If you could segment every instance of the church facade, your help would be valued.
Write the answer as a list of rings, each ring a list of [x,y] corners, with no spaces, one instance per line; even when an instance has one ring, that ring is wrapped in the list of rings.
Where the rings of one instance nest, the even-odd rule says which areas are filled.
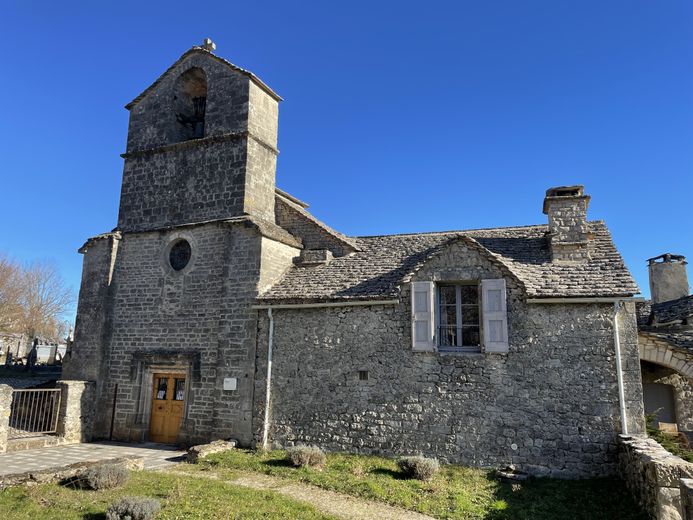
[[[231,437],[248,446],[315,444],[327,449],[395,455],[421,453],[448,461],[485,466],[513,463],[530,473],[571,477],[614,473],[617,434],[643,432],[642,388],[633,297],[638,291],[603,222],[586,220],[590,198],[580,186],[551,188],[543,199],[546,225],[369,237],[347,237],[311,216],[305,203],[275,187],[279,96],[256,76],[215,55],[211,43],[189,50],[128,106],[130,117],[118,222],[115,230],[89,239],[80,250],[84,259],[74,346],[65,364],[64,378],[95,381],[93,438],[190,444]]]

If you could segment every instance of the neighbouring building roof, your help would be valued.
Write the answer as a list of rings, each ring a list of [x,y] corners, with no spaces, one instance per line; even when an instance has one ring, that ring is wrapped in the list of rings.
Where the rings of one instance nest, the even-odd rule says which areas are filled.
[[[637,304],[637,315],[639,332],[649,335],[667,342],[676,347],[693,351],[693,294],[677,299],[654,304],[650,301],[642,302]]]
[[[603,297],[630,296],[637,294],[639,290],[614,245],[606,225],[601,220],[587,223],[593,238],[591,245],[591,259],[584,263],[552,263],[546,237],[548,226],[543,225],[415,234],[357,237],[351,239],[360,250],[345,256],[335,258],[327,264],[310,267],[291,267],[280,281],[259,297],[259,301],[264,303],[281,302],[288,303],[386,299],[399,297],[401,287],[424,262],[453,241],[466,237],[475,241],[501,264],[525,286],[527,297]]]

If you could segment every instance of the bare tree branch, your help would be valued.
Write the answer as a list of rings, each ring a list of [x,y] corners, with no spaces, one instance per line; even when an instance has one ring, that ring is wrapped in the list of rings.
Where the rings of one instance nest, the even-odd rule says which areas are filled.
[[[72,292],[66,287],[63,279],[54,264],[46,262],[35,262],[24,268],[22,279],[22,289],[20,299],[22,310],[21,331],[33,338],[39,335],[55,337],[60,334],[60,327],[61,317],[73,302]]]
[[[22,280],[22,271],[20,266],[15,262],[9,259],[5,255],[0,255],[0,331],[7,332],[14,332],[19,327],[23,314],[23,310],[21,306]]]

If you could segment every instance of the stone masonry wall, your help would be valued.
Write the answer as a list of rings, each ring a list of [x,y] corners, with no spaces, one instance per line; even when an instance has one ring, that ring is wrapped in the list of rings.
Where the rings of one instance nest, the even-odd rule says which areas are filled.
[[[93,423],[95,382],[89,381],[75,381],[61,380],[56,383],[56,387],[61,390],[61,398],[57,429],[57,433],[66,442],[71,443],[90,442],[92,435],[92,427]]]
[[[204,69],[208,87],[205,115],[205,137],[248,131],[249,99],[250,79],[204,53],[193,53],[178,64],[142,99],[130,108],[127,148],[128,152],[155,148],[176,143],[179,138],[179,124],[176,119],[174,100],[176,81],[181,74],[193,67]]]
[[[409,285],[404,285],[400,305],[306,309],[276,309],[274,315],[275,324],[270,437],[278,445],[301,443],[316,444],[329,450],[396,455],[420,453],[474,466],[497,466],[511,462],[534,474],[568,477],[611,474],[616,470],[616,443],[620,425],[611,315],[614,308],[609,304],[533,305],[524,302],[521,287],[511,278],[507,278],[510,351],[506,354],[455,354],[415,352],[411,351]],[[472,280],[505,276],[496,264],[460,243],[427,263],[414,277],[418,280]],[[643,430],[641,390],[633,305],[621,315],[621,334],[628,411],[631,431]],[[259,329],[259,356],[256,383],[256,436],[261,432],[268,326],[267,318],[261,314]],[[358,371],[368,371],[368,380],[360,380]]]
[[[168,226],[226,218],[243,214],[244,208],[244,190],[247,158],[247,138],[239,137],[219,142],[190,141],[173,149],[154,153],[138,154],[126,159],[122,182],[118,227],[126,232],[156,229]]]
[[[277,224],[302,240],[305,249],[326,249],[332,252],[336,256],[344,256],[353,250],[315,223],[303,215],[288,203],[277,197],[275,204],[275,212]]]
[[[112,293],[111,286],[113,265],[117,252],[120,239],[119,234],[108,234],[96,239],[90,240],[82,250],[83,256],[82,276],[78,303],[74,343],[64,361],[62,375],[66,379],[97,381],[104,361],[104,347],[108,335]]]
[[[550,233],[550,246],[553,261],[581,262],[589,258],[587,217],[588,196],[577,196],[573,197],[546,197],[546,203]]]
[[[117,385],[117,404],[113,431],[115,439],[137,441],[147,439],[151,401],[151,376],[154,371],[182,370],[188,378],[185,416],[180,437],[183,442],[197,443],[216,438],[233,436],[246,443],[251,440],[252,381],[254,370],[256,320],[250,306],[256,295],[259,266],[260,235],[251,225],[233,225],[216,223],[163,232],[124,234],[115,265],[111,332],[108,342],[107,368],[99,377],[99,399],[95,436],[108,437],[114,393]],[[192,259],[184,270],[175,273],[167,263],[167,245],[179,238],[186,238],[192,245]],[[236,377],[239,385],[235,391],[221,390],[225,377]]]
[[[693,465],[671,454],[655,441],[643,436],[621,436],[619,443],[619,473],[638,502],[651,518],[658,520],[684,520],[681,496],[681,478],[693,478]]]

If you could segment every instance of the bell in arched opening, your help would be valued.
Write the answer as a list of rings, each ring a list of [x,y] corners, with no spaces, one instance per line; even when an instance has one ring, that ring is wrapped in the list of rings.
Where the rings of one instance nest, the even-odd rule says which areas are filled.
[[[178,123],[178,141],[197,139],[204,137],[206,104],[207,98],[207,78],[203,69],[195,67],[189,69],[178,77],[174,89],[173,106],[176,119]]]

